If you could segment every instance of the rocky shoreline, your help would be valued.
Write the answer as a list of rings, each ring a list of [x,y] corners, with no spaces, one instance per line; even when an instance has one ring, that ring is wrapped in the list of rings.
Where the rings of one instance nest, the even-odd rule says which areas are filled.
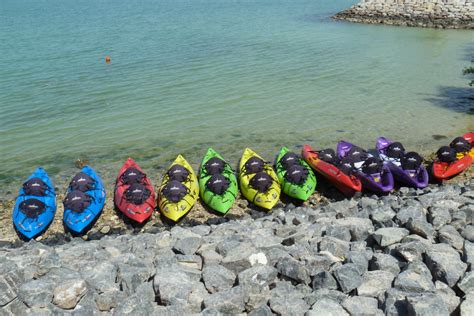
[[[93,240],[70,236],[68,240],[45,239],[26,243],[4,243],[0,251],[0,315],[52,314],[103,315],[175,315],[192,314],[217,315],[221,314],[278,315],[363,315],[415,315],[472,315],[474,308],[474,276],[472,269],[474,258],[474,181],[471,176],[462,182],[418,190],[405,188],[385,197],[365,196],[334,201],[324,198],[305,205],[282,204],[270,213],[250,209],[242,204],[242,212],[232,216],[193,222],[182,226],[153,225],[134,232],[139,234],[111,235],[113,230]]]
[[[364,0],[348,9],[336,14],[332,19],[343,20],[359,23],[396,25],[403,26],[435,28],[452,29],[474,29],[474,2],[471,0],[431,0],[433,1],[421,0],[387,1],[375,0]]]

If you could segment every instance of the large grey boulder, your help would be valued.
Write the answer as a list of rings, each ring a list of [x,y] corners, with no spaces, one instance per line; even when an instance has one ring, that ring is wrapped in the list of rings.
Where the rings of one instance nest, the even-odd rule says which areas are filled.
[[[222,266],[218,265],[206,265],[203,270],[202,275],[205,287],[211,293],[213,293],[229,289],[234,285],[236,277],[235,273],[228,269]]]
[[[302,315],[308,311],[310,307],[303,298],[304,298],[305,294],[300,291],[290,283],[286,281],[277,282],[275,287],[271,291],[271,295],[269,301],[269,305],[273,312],[280,315]]]
[[[411,242],[407,242],[397,245],[394,250],[395,250],[396,255],[397,254],[408,262],[421,261],[423,260],[423,256],[429,246],[425,243],[420,241],[409,241]]]
[[[51,302],[53,297],[53,291],[54,283],[51,281],[43,277],[43,278],[36,280],[32,280],[22,284],[18,292],[18,298],[23,302],[29,307],[44,307],[48,306]]]
[[[428,219],[436,230],[440,229],[443,226],[450,223],[452,219],[450,214],[449,209],[446,208],[442,206],[434,206],[429,208]]]
[[[351,234],[351,241],[361,241],[366,240],[369,235],[374,231],[373,225],[370,219],[366,218],[352,217],[347,217],[338,219],[332,223],[338,226],[345,227],[349,229]]]
[[[277,265],[277,269],[280,274],[295,281],[299,283],[309,284],[311,281],[310,274],[308,270],[303,263],[299,261],[292,258],[283,258]]]
[[[53,291],[53,304],[63,309],[71,309],[75,308],[80,299],[83,297],[87,290],[87,286],[85,281],[81,279],[74,279],[70,280],[67,280],[56,286]]]
[[[357,289],[358,295],[363,296],[372,297],[376,298],[383,294],[386,291],[392,287],[392,283],[395,276],[392,272],[383,270],[375,270],[373,271],[367,271],[363,276],[363,281],[361,285]]]
[[[449,225],[446,225],[440,228],[438,232],[438,238],[442,243],[446,243],[450,245],[454,248],[460,251],[463,247],[464,240],[463,238],[453,226]]]
[[[17,296],[20,285],[23,280],[23,275],[22,270],[18,269],[17,265],[12,262],[8,260],[0,261],[0,307],[6,305],[14,300]]]
[[[243,312],[245,309],[245,303],[248,299],[248,298],[242,286],[238,286],[233,288],[221,291],[210,295],[204,300],[204,304],[205,308],[214,309],[222,313],[227,314],[237,314]]]
[[[430,269],[434,279],[442,281],[452,287],[457,283],[467,269],[467,264],[461,261],[459,253],[447,244],[436,244],[427,250],[425,258],[426,265]]]
[[[178,239],[175,243],[173,247],[173,250],[178,253],[185,255],[192,255],[196,253],[202,242],[202,238],[200,236],[198,237],[188,237],[180,239]]]
[[[464,292],[466,294],[470,292],[474,292],[474,271],[470,271],[465,274],[458,284],[458,288]]]
[[[474,315],[474,293],[471,292],[466,295],[463,301],[460,306],[460,315],[463,316],[470,316]]]
[[[373,270],[381,270],[390,272],[395,276],[399,275],[400,269],[399,262],[397,259],[390,255],[381,253],[375,253],[370,264],[370,269]]]
[[[468,225],[464,227],[461,232],[462,237],[471,242],[474,242],[474,226],[472,225]]]
[[[361,273],[355,264],[351,263],[347,263],[335,269],[334,269],[333,273],[339,285],[344,293],[347,293],[358,287],[362,284],[363,280],[361,276]]]
[[[405,225],[410,220],[426,221],[426,215],[424,210],[422,206],[420,205],[404,207],[397,212],[396,217],[401,225]]]
[[[340,258],[347,256],[347,254],[350,248],[350,243],[346,241],[344,241],[334,237],[333,237],[326,236],[321,239],[319,246],[319,251],[322,252],[326,251],[330,253],[334,256]]]
[[[104,293],[102,292],[112,291],[118,289],[118,285],[119,284],[115,283],[117,276],[118,269],[117,265],[104,261],[105,262],[100,262],[92,266],[84,267],[80,272],[81,275],[86,281],[92,287],[98,291]]]
[[[251,245],[242,243],[244,244],[241,244],[231,252],[226,255],[223,259],[221,263],[223,266],[237,274],[257,264],[261,264],[265,265],[269,262],[265,254],[265,253],[259,251]]]
[[[431,240],[435,237],[434,236],[435,230],[432,224],[424,220],[417,220],[409,219],[405,227],[409,229],[411,233],[416,234],[422,237]]]
[[[385,227],[387,228],[381,228],[375,231],[372,235],[374,239],[381,247],[385,247],[396,243],[400,241],[406,236],[410,233],[407,229],[403,228],[389,227]]]
[[[317,301],[311,308],[311,310],[306,313],[306,316],[319,316],[323,315],[332,316],[349,316],[349,314],[339,303],[329,299],[324,299]]]
[[[338,284],[334,278],[329,272],[325,271],[321,271],[313,277],[313,279],[312,286],[313,290],[322,289],[330,289],[335,290],[338,288]]]
[[[436,315],[446,315],[446,316],[450,315],[448,310],[442,299],[438,295],[431,293],[423,293],[422,295],[416,296],[408,296],[407,299],[408,304],[407,307],[409,315],[429,316]]]
[[[277,277],[278,273],[274,267],[268,266],[257,265],[257,266],[252,267],[239,273],[238,278],[239,285],[248,286],[254,286],[263,287],[267,286],[275,281]]]
[[[377,299],[370,297],[364,297],[352,296],[354,297],[349,297],[345,299],[342,303],[343,308],[348,311],[350,315],[358,316],[369,315],[375,315],[379,316],[384,315],[382,311],[378,309],[378,303]]]
[[[409,264],[406,270],[399,274],[394,283],[395,287],[403,291],[412,292],[416,293],[419,292],[435,292],[435,287],[432,281],[432,277],[430,272],[424,263],[420,262],[415,262]]]
[[[436,281],[435,284],[436,289],[436,293],[444,302],[450,314],[452,314],[458,307],[460,303],[460,298],[456,296],[456,294],[449,286],[444,283],[440,281]]]

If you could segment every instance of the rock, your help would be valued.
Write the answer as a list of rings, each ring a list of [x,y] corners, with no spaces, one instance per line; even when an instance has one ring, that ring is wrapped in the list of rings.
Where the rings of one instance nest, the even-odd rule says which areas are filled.
[[[470,242],[474,242],[474,226],[472,225],[467,225],[462,231],[461,233],[462,237],[470,241]]]
[[[433,276],[434,280],[439,280],[444,282],[451,287],[455,285],[467,269],[467,265],[461,261],[458,253],[450,246],[446,244],[436,244],[426,251],[425,261]]]
[[[174,251],[184,255],[191,255],[195,254],[198,249],[201,245],[202,239],[201,237],[189,237],[181,239],[180,239],[176,241],[173,247]]]
[[[397,288],[389,288],[385,293],[385,299],[383,302],[383,306],[385,315],[408,315],[408,303],[406,299],[411,294],[400,290]]]
[[[367,256],[365,252],[355,251],[349,251],[347,257],[347,262],[356,264],[360,272],[363,273],[367,271],[368,269],[368,264],[369,262]]]
[[[314,277],[312,282],[312,286],[313,290],[320,289],[331,289],[336,290],[338,286],[336,281],[332,275],[328,272],[326,271],[322,271],[317,274]]]
[[[400,270],[399,261],[392,256],[387,254],[376,253],[378,254],[374,254],[373,258],[370,264],[370,269],[373,270],[381,270],[390,272],[395,276],[399,275]]]
[[[332,237],[331,237],[326,236],[321,239],[321,241],[319,245],[319,250],[320,252],[327,251],[333,255],[333,256],[341,258],[346,256],[350,248],[350,244],[348,242]]]
[[[233,288],[225,290],[212,294],[204,300],[204,307],[214,309],[222,313],[227,314],[235,314],[243,312],[245,309],[245,303],[248,299],[245,294],[243,288],[240,286],[238,286]]]
[[[4,262],[0,261],[0,306],[4,306],[11,302],[16,298],[21,282],[23,282],[23,275],[22,270],[18,269],[17,265],[10,261],[6,260]]]
[[[345,241],[350,242],[351,240],[351,234],[349,228],[340,226],[332,225],[331,225],[326,228],[326,236],[332,237]]]
[[[202,258],[203,262],[205,265],[218,264],[222,261],[223,257],[215,251],[213,250],[207,250],[199,253]]]
[[[372,297],[376,298],[383,294],[386,291],[391,288],[393,280],[395,276],[392,272],[383,270],[376,270],[374,271],[368,271],[362,276],[363,280],[361,285],[357,289],[358,295],[363,296]]]
[[[308,270],[303,263],[291,258],[283,258],[277,265],[277,269],[280,274],[293,280],[299,283],[309,284],[311,281],[310,275]]]
[[[414,241],[410,242],[402,243],[395,248],[395,252],[400,256],[406,260],[408,262],[418,261],[422,261],[422,257],[424,253],[425,253],[427,248],[426,244],[423,243],[419,241]]]
[[[450,223],[451,221],[451,216],[449,210],[449,209],[442,207],[434,206],[429,209],[428,219],[433,225],[436,230],[440,229],[443,226]]]
[[[86,292],[87,290],[86,281],[79,279],[74,280],[68,280],[60,284],[54,288],[53,295],[53,304],[63,309],[71,309],[75,308],[77,304]]]
[[[358,269],[356,265],[352,263],[348,263],[341,266],[337,268],[333,271],[335,277],[339,285],[344,293],[347,293],[358,287],[362,284],[362,280],[361,273]]]
[[[89,284],[95,289],[102,293],[104,292],[111,291],[118,289],[118,285],[119,284],[115,283],[117,277],[118,267],[110,262],[104,261],[105,262],[100,262],[92,266],[85,267],[81,271],[81,275],[86,281]]]
[[[47,279],[43,278],[36,280],[32,280],[22,284],[18,292],[18,298],[23,302],[29,307],[44,307],[48,306],[51,302],[53,297],[53,289],[54,283]]]
[[[440,281],[436,281],[435,283],[436,293],[444,302],[450,314],[452,314],[458,307],[460,303],[460,298],[456,296],[456,294],[449,286],[444,283]]]
[[[304,294],[299,291],[289,282],[284,281],[282,282],[277,282],[275,287],[271,291],[271,295],[269,301],[269,305],[273,312],[282,315],[303,315],[309,310],[310,306],[303,300]]]
[[[465,240],[464,242],[463,251],[463,258],[462,258],[466,263],[471,271],[473,270],[474,258],[474,243],[468,242],[470,241]]]
[[[269,316],[274,315],[269,307],[265,304],[264,304],[259,307],[255,309],[248,313],[248,316]]]
[[[429,240],[433,239],[434,234],[435,230],[432,224],[422,220],[415,220],[409,219],[406,225],[406,227],[414,234],[416,234],[424,238],[431,239]]]
[[[99,294],[96,293],[94,296],[94,299],[97,306],[100,311],[104,311],[106,312],[111,310],[116,307],[121,301],[125,300],[125,294],[122,292],[118,290],[111,290],[109,291],[103,292]]]
[[[423,262],[415,262],[409,264],[406,270],[399,274],[397,278],[395,279],[394,286],[398,288],[403,291],[418,293],[419,292],[435,292],[435,287],[432,281],[430,272]]]
[[[255,264],[267,257],[263,253],[260,256],[259,253],[255,248],[250,245],[245,244],[241,244],[233,251],[227,254],[223,259],[221,264],[228,269],[232,271],[237,274],[244,270],[245,270],[251,267],[253,262]]]
[[[181,265],[186,267],[198,270],[201,270],[203,265],[202,261],[202,257],[198,255],[178,255],[180,254],[176,255],[177,262]]]
[[[422,206],[420,205],[416,205],[418,206],[411,206],[405,207],[401,209],[397,212],[396,217],[400,223],[401,225],[405,225],[411,218],[411,220],[426,221],[426,216]]]
[[[151,279],[154,275],[155,271],[154,267],[152,263],[145,260],[140,260],[132,255],[132,257],[127,258],[131,261],[126,261],[122,263],[118,263],[118,267],[117,280],[120,285],[125,292],[130,293],[134,293],[137,287],[142,283]]]
[[[469,273],[468,271],[457,285],[460,290],[461,290],[466,294],[468,294],[470,292],[474,292],[474,271],[470,271]]]
[[[460,315],[463,316],[470,316],[474,315],[474,293],[471,292],[466,295],[464,300],[463,301],[460,306]]]
[[[236,277],[235,273],[228,269],[222,266],[218,265],[206,265],[203,270],[202,275],[205,286],[210,293],[214,293],[225,290],[230,289],[234,285]]]
[[[351,241],[361,241],[366,240],[369,235],[374,231],[373,225],[370,219],[366,218],[346,217],[347,218],[337,219],[334,223],[335,225],[349,228],[351,234]]]
[[[100,229],[100,233],[104,234],[105,235],[109,233],[111,229],[110,226],[106,225],[104,226]]]
[[[448,310],[444,302],[438,295],[430,293],[424,293],[420,296],[408,296],[407,299],[408,304],[407,307],[409,315],[424,315],[428,316],[433,315],[449,315]]]
[[[444,225],[438,232],[438,237],[440,241],[440,242],[449,244],[450,245],[454,248],[460,250],[463,248],[464,239],[463,238],[452,225]]]
[[[317,301],[305,315],[308,316],[318,316],[322,315],[331,316],[349,316],[349,315],[343,307],[338,303],[332,300],[328,299],[323,299],[318,301]]]
[[[356,297],[349,297],[344,300],[342,304],[343,308],[348,311],[350,315],[360,315],[358,316],[367,315],[383,315],[382,311],[378,309],[378,303],[377,299],[370,297],[360,297],[354,296]]]
[[[387,228],[381,228],[375,231],[372,235],[374,239],[380,246],[385,247],[396,243],[400,241],[406,236],[409,234],[409,230],[402,228],[389,227]]]
[[[247,286],[250,285],[255,285],[259,287],[264,287],[274,282],[278,274],[276,269],[270,266],[264,266],[258,265],[253,267],[252,267],[239,273],[238,277],[239,285]]]

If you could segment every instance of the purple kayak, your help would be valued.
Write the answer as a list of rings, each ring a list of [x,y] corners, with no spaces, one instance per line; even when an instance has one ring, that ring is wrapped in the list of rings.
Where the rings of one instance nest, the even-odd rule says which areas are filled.
[[[393,176],[389,168],[379,160],[375,158],[371,155],[365,152],[366,157],[361,156],[361,160],[355,163],[354,164],[354,175],[359,178],[362,183],[363,188],[379,193],[385,194],[393,190],[394,186],[394,181]],[[343,162],[346,156],[346,160],[350,155],[361,154],[353,151],[358,147],[346,141],[340,141],[337,145],[337,154]],[[379,164],[378,168],[373,169],[373,171],[369,171],[372,164]],[[366,163],[371,162],[369,166],[366,167]]]
[[[390,146],[396,144],[400,144],[383,137],[379,137],[376,142],[376,148],[379,154],[379,157],[390,170],[397,181],[401,182],[409,186],[417,188],[424,188],[428,185],[429,177],[428,173],[425,167],[421,162],[421,157],[419,158],[419,162],[415,164],[405,163],[406,159],[415,161],[417,157],[410,157],[410,154],[417,155],[416,153],[408,153],[405,155],[403,146],[401,146],[404,152],[399,155],[390,155]]]

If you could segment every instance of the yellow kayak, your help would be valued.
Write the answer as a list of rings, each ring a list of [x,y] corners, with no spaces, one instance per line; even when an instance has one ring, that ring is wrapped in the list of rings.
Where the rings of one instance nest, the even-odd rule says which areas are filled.
[[[242,194],[251,202],[258,206],[269,210],[275,206],[279,199],[281,190],[280,184],[277,175],[269,163],[264,161],[260,156],[250,149],[246,148],[241,158],[239,166],[239,181]]]
[[[171,165],[164,177],[160,188],[159,189],[158,202],[160,210],[164,216],[176,222],[182,217],[188,213],[194,205],[199,195],[199,187],[197,177],[191,166],[189,164],[181,155],[179,155]]]

